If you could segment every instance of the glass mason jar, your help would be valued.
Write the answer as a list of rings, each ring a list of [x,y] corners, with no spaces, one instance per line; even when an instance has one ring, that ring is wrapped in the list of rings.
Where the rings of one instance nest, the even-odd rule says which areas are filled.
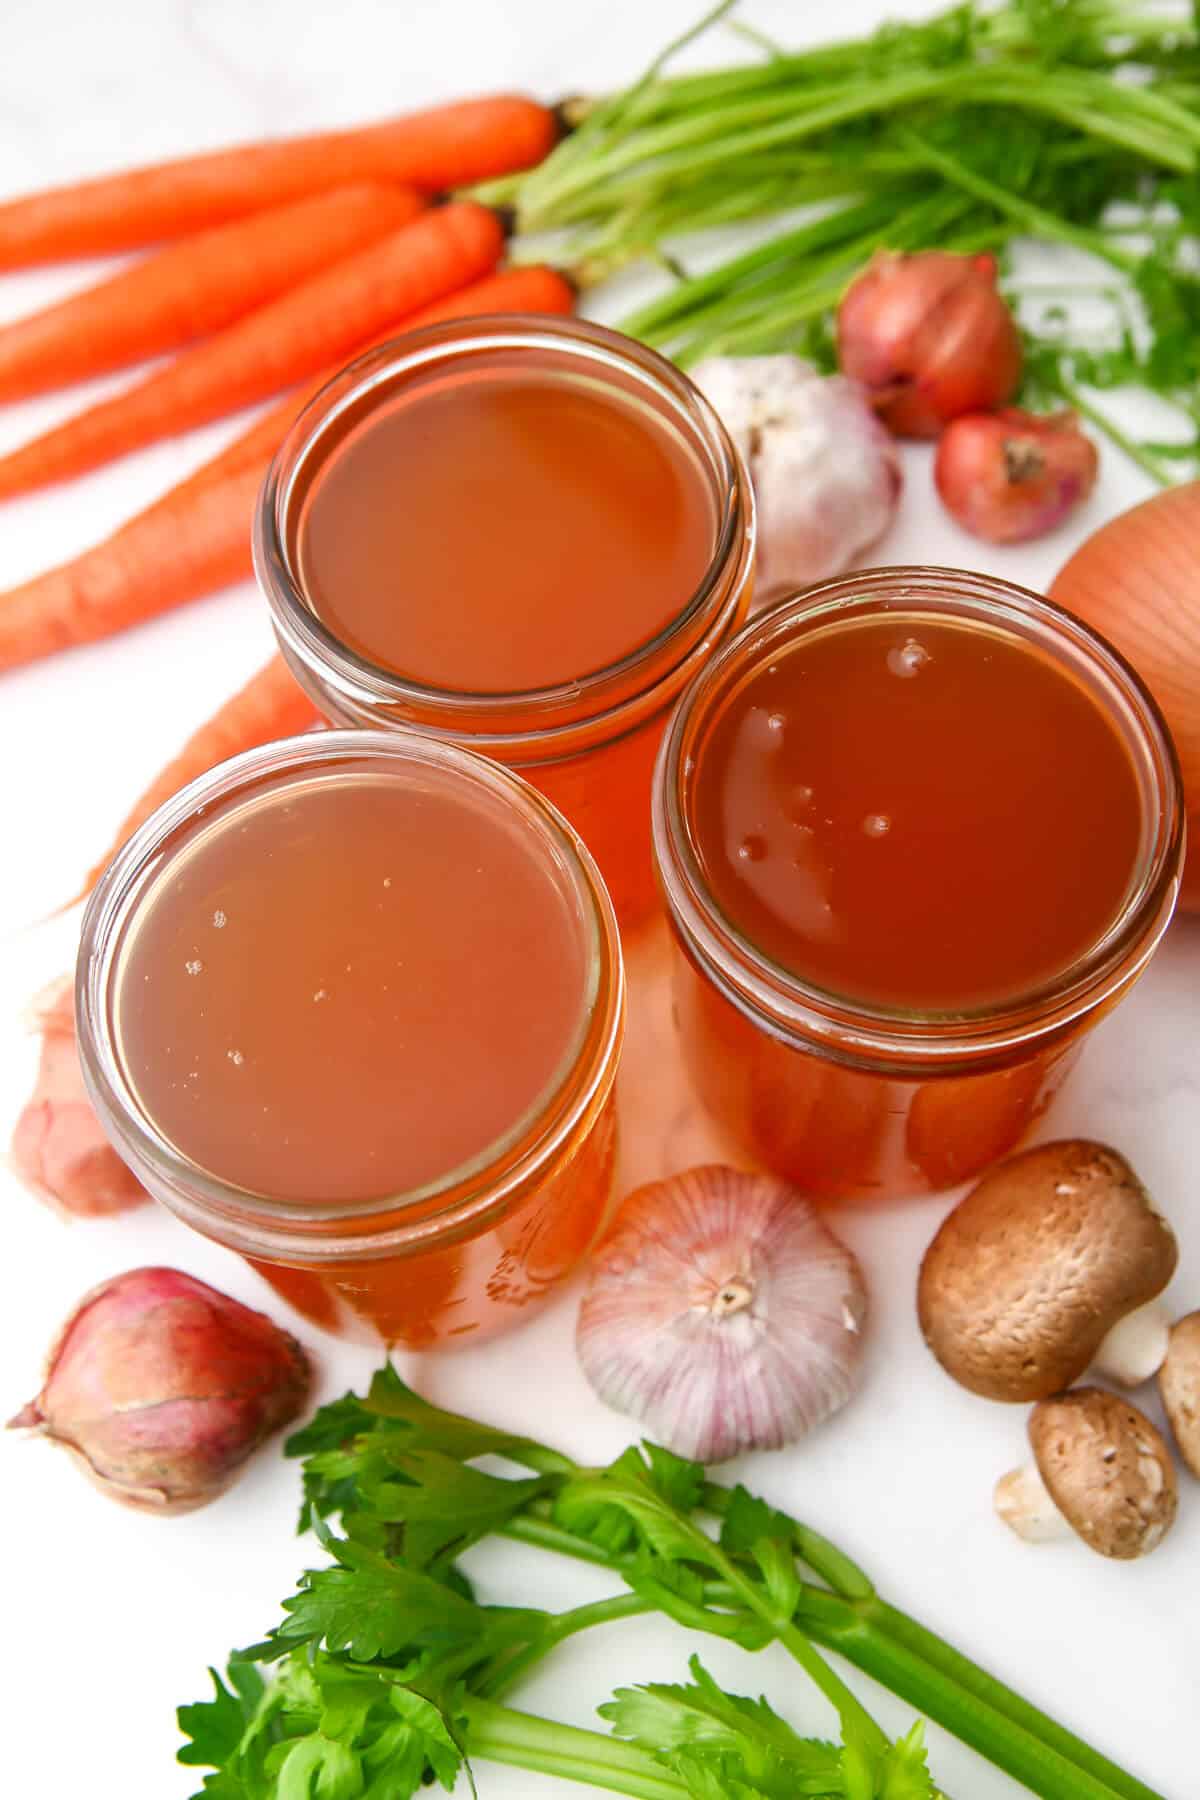
[[[284,657],[325,718],[341,726],[412,726],[479,751],[519,771],[554,802],[580,833],[597,860],[622,924],[651,910],[655,896],[649,840],[649,794],[654,760],[670,707],[688,682],[747,615],[752,577],[755,527],[752,487],[744,463],[713,409],[687,377],[655,353],[615,332],[586,322],[515,315],[450,322],[415,331],[354,361],[308,405],[284,443],[263,488],[254,531],[255,564]],[[553,686],[525,692],[475,693],[425,685],[372,663],[333,634],[310,603],[299,568],[297,533],[305,497],[344,439],[348,420],[356,425],[378,408],[430,391],[438,382],[485,380],[498,369],[521,371],[610,394],[626,406],[631,400],[685,445],[696,477],[706,485],[714,525],[711,560],[698,587],[667,625],[615,664]],[[469,502],[461,526],[470,532]],[[400,482],[395,506],[404,506]]]
[[[522,780],[485,759],[411,732],[318,732],[244,753],[190,784],[157,811],[116,855],[92,896],[83,924],[76,991],[79,1046],[87,1086],[109,1137],[151,1194],[192,1227],[243,1255],[297,1310],[328,1331],[370,1342],[425,1347],[477,1338],[517,1325],[582,1258],[605,1220],[615,1154],[613,1089],[624,1024],[624,976],[616,919],[598,871],[577,837],[549,804]],[[301,800],[306,784],[363,777],[444,782],[527,852],[545,907],[561,907],[580,948],[579,1017],[547,1088],[481,1153],[410,1192],[367,1200],[301,1201],[245,1189],[197,1165],[166,1137],[140,1096],[123,1058],[118,1001],[121,977],[139,930],[158,904],[173,905],[170,883],[203,836],[261,794]],[[537,921],[521,919],[520,929],[537,932]]]
[[[854,1196],[941,1190],[973,1176],[1014,1147],[1047,1106],[1073,1063],[1087,1034],[1139,976],[1170,919],[1177,893],[1183,850],[1183,806],[1175,750],[1158,709],[1133,671],[1105,641],[1048,601],[1000,580],[939,568],[880,568],[815,586],[750,623],[683,696],[662,747],[654,783],[654,850],[674,943],[674,1007],[681,1049],[695,1092],[711,1117],[748,1156],[820,1196]],[[1001,629],[1048,656],[1089,691],[1126,747],[1141,795],[1141,842],[1120,914],[1088,952],[1042,987],[1001,1004],[955,1013],[890,1010],[855,1002],[807,983],[766,955],[721,911],[705,875],[695,833],[696,748],[746,677],[825,626],[913,613]]]

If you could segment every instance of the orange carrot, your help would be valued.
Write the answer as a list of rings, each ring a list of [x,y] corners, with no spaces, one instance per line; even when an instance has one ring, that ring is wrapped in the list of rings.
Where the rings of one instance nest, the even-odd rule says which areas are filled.
[[[120,826],[109,853],[88,875],[86,887],[89,891],[116,850],[162,804],[186,784],[236,753],[307,729],[317,721],[316,708],[300,688],[277,653],[208,720],[195,731],[178,755],[172,759],[144,792]]]
[[[328,370],[314,384],[292,395],[184,481],[96,545],[75,558],[0,595],[0,670],[8,669],[61,649],[109,636],[182,603],[251,575],[251,523],[256,497],[270,461],[303,404],[324,383]],[[469,286],[413,316],[405,327],[495,311],[552,313],[570,311],[574,295],[567,281],[551,269],[533,266],[505,271]]]
[[[496,263],[503,246],[503,229],[495,213],[469,201],[434,209],[376,244],[349,257],[204,342],[187,349],[161,371],[0,458],[0,499],[75,476],[148,444],[247,406],[323,369],[393,323],[483,274]]]
[[[356,356],[405,332],[442,321],[500,312],[550,314],[570,314],[574,309],[577,293],[566,277],[550,266],[529,264],[499,271],[421,309],[355,349]],[[313,380],[292,391],[177,488],[176,494],[252,463],[268,464],[304,407],[345,366],[340,362],[325,369]],[[0,612],[0,638],[4,631]]]
[[[425,203],[416,190],[375,184],[342,189],[274,209],[252,219],[215,228],[166,249],[97,286],[0,329],[0,401],[23,398],[153,357],[227,326],[339,260],[392,232],[420,212]]]
[[[0,670],[9,669],[65,648],[108,636],[187,601],[240,580],[251,573],[250,533],[255,501],[265,473],[266,460],[259,461],[198,485],[182,504],[174,489],[137,515],[100,544],[76,558],[0,595]]]
[[[440,106],[373,126],[240,146],[64,186],[0,205],[0,269],[124,250],[178,237],[305,196],[362,181],[409,183],[434,194],[532,166],[543,158],[557,139],[560,124],[554,111],[519,95],[497,95]]]

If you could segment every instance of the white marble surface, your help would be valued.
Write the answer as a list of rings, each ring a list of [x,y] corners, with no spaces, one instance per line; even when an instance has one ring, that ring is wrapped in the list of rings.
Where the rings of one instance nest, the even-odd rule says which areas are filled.
[[[743,1472],[754,1485],[838,1535],[893,1600],[924,1617],[1175,1800],[1197,1793],[1192,1743],[1200,1637],[1196,1600],[1200,1489],[1186,1479],[1180,1523],[1165,1547],[1143,1566],[1106,1565],[1076,1545],[1034,1552],[1011,1539],[989,1514],[992,1479],[1022,1451],[1022,1413],[971,1399],[943,1378],[920,1346],[911,1304],[915,1265],[946,1201],[842,1212],[840,1221],[872,1279],[875,1313],[867,1381],[855,1405],[798,1451],[757,1460]],[[303,7],[277,0],[8,1],[0,76],[0,194],[233,139],[370,117],[460,91],[516,84],[550,96],[628,77],[661,40],[693,19],[696,2],[357,0]],[[173,1706],[202,1692],[205,1665],[264,1630],[306,1554],[291,1534],[295,1474],[267,1453],[223,1502],[178,1522],[149,1522],[104,1503],[47,1447],[7,1439],[3,1453],[6,1793],[119,1800],[183,1800],[196,1783],[174,1764]],[[0,681],[4,877],[0,887],[0,1135],[5,1137],[32,1074],[32,1049],[17,1016],[31,992],[69,959],[74,921],[31,925],[70,892],[145,779],[268,649],[266,617],[248,585],[127,636]],[[1195,1174],[1200,1148],[1200,931],[1178,925],[1137,993],[1100,1031],[1046,1131],[1108,1137],[1130,1156],[1178,1227],[1184,1252],[1173,1294],[1180,1311],[1200,1300],[1200,1233]],[[259,1305],[268,1297],[248,1268],[151,1209],[108,1223],[63,1226],[0,1169],[9,1282],[0,1316],[5,1409],[36,1389],[41,1349],[82,1289],[139,1261],[172,1261]],[[629,1432],[591,1398],[573,1363],[571,1294],[530,1327],[488,1350],[405,1366],[431,1396],[549,1436],[589,1460],[614,1455]],[[0,586],[80,548],[201,458],[222,434],[216,429],[4,511],[0,527]],[[926,452],[906,450],[908,497],[880,560],[965,562],[1038,585],[1089,528],[1142,493],[1142,479],[1107,452],[1100,491],[1077,527],[1025,552],[988,552],[958,534],[933,503]],[[583,1724],[615,1680],[677,1677],[689,1649],[673,1629],[646,1621],[587,1639],[535,1683],[525,1700]],[[746,1658],[708,1642],[699,1646],[717,1674],[744,1691],[763,1687],[799,1722],[818,1729],[829,1721],[780,1657]],[[484,1565],[498,1595],[565,1604],[596,1589],[583,1573],[506,1553]],[[1019,1790],[934,1732],[936,1768],[949,1793],[1001,1800]],[[76,268],[0,280],[0,317],[13,316],[89,278]],[[324,1395],[367,1380],[372,1358],[299,1329],[320,1357]],[[753,16],[779,33],[816,38],[829,28],[829,9],[761,0]],[[524,1800],[582,1790],[489,1767],[479,1773],[481,1800]],[[0,445],[12,444],[79,403],[79,394],[0,412]],[[850,31],[883,13],[876,0],[842,0],[835,24]],[[880,1701],[880,1717],[899,1723],[904,1710]]]

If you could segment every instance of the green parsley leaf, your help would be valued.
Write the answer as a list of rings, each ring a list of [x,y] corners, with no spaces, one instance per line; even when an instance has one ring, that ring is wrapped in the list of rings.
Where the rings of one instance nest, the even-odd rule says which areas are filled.
[[[290,1649],[298,1642],[322,1643],[331,1650],[347,1650],[356,1661],[364,1662],[421,1650],[470,1644],[480,1636],[484,1617],[480,1609],[444,1584],[346,1540],[326,1540],[337,1560],[335,1567],[305,1572],[301,1591],[283,1603],[289,1616],[271,1637],[277,1648]]]
[[[760,1498],[752,1495],[740,1483],[730,1491],[727,1507],[722,1518],[719,1542],[721,1547],[732,1554],[749,1553],[760,1540],[773,1539],[788,1542],[792,1536],[792,1523],[785,1514],[777,1511]]]
[[[440,1451],[424,1449],[390,1454],[387,1475],[376,1475],[360,1483],[363,1500],[378,1521],[404,1524],[403,1549],[406,1562],[423,1568],[449,1545],[473,1541],[499,1528],[546,1488],[544,1478],[507,1479],[484,1473]]]
[[[389,1363],[373,1376],[365,1408],[374,1418],[403,1423],[411,1432],[411,1448],[435,1450],[466,1461],[488,1453],[522,1463],[528,1453],[539,1459],[550,1454],[534,1441],[519,1434],[509,1433],[432,1405],[407,1386]]]
[[[276,1800],[360,1800],[363,1788],[362,1769],[359,1757],[344,1745],[316,1733],[281,1747],[278,1761],[273,1769]]]
[[[842,1783],[846,1800],[938,1800],[938,1792],[928,1769],[923,1722],[917,1720],[908,1733],[881,1752],[862,1738],[852,1724],[846,1725],[844,1747],[841,1754]]]
[[[613,1701],[599,1707],[600,1714],[611,1722],[615,1733],[663,1756],[684,1750],[726,1760],[730,1771],[762,1793],[788,1800],[793,1796],[830,1794],[839,1792],[841,1759],[838,1747],[816,1739],[802,1739],[765,1701],[725,1693],[694,1656],[689,1663],[694,1682],[680,1685],[654,1684],[618,1690]]]
[[[937,1791],[928,1768],[923,1721],[917,1720],[905,1737],[893,1744],[885,1759],[879,1787],[880,1800],[937,1800]]]
[[[760,1800],[765,1790],[751,1786],[735,1772],[728,1758],[722,1757],[712,1760],[685,1751],[664,1759],[668,1767],[683,1780],[689,1800]]]
[[[221,1768],[235,1754],[263,1696],[266,1683],[250,1664],[234,1660],[227,1668],[228,1688],[214,1668],[208,1669],[215,1691],[214,1699],[181,1706],[176,1710],[180,1730],[192,1741],[178,1752],[177,1760],[183,1764]]]
[[[786,1620],[791,1619],[800,1600],[803,1586],[796,1572],[794,1555],[786,1543],[773,1538],[759,1540],[752,1546],[751,1554],[763,1577],[764,1583],[779,1617]]]

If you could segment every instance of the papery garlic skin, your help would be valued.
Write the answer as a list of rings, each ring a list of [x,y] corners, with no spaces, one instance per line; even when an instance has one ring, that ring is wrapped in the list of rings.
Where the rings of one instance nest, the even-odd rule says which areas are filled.
[[[591,1283],[580,1307],[576,1342],[582,1368],[602,1401],[644,1420],[653,1435],[676,1454],[705,1462],[718,1462],[746,1450],[778,1448],[800,1437],[844,1405],[858,1385],[868,1298],[858,1263],[797,1191],[776,1178],[710,1165],[641,1188],[628,1198],[595,1256]]]
[[[787,593],[846,569],[881,536],[892,521],[901,495],[902,475],[897,448],[857,384],[841,375],[822,376],[811,364],[791,354],[759,357],[705,359],[688,371],[715,408],[749,464],[758,511],[755,610]]]
[[[9,1422],[11,1427],[35,1430],[71,1451],[93,1482],[113,1499],[162,1515],[192,1510],[221,1494],[262,1440],[297,1416],[308,1397],[312,1373],[301,1345],[266,1317],[179,1270],[152,1267],[132,1270],[85,1294],[51,1348],[43,1390]]]

